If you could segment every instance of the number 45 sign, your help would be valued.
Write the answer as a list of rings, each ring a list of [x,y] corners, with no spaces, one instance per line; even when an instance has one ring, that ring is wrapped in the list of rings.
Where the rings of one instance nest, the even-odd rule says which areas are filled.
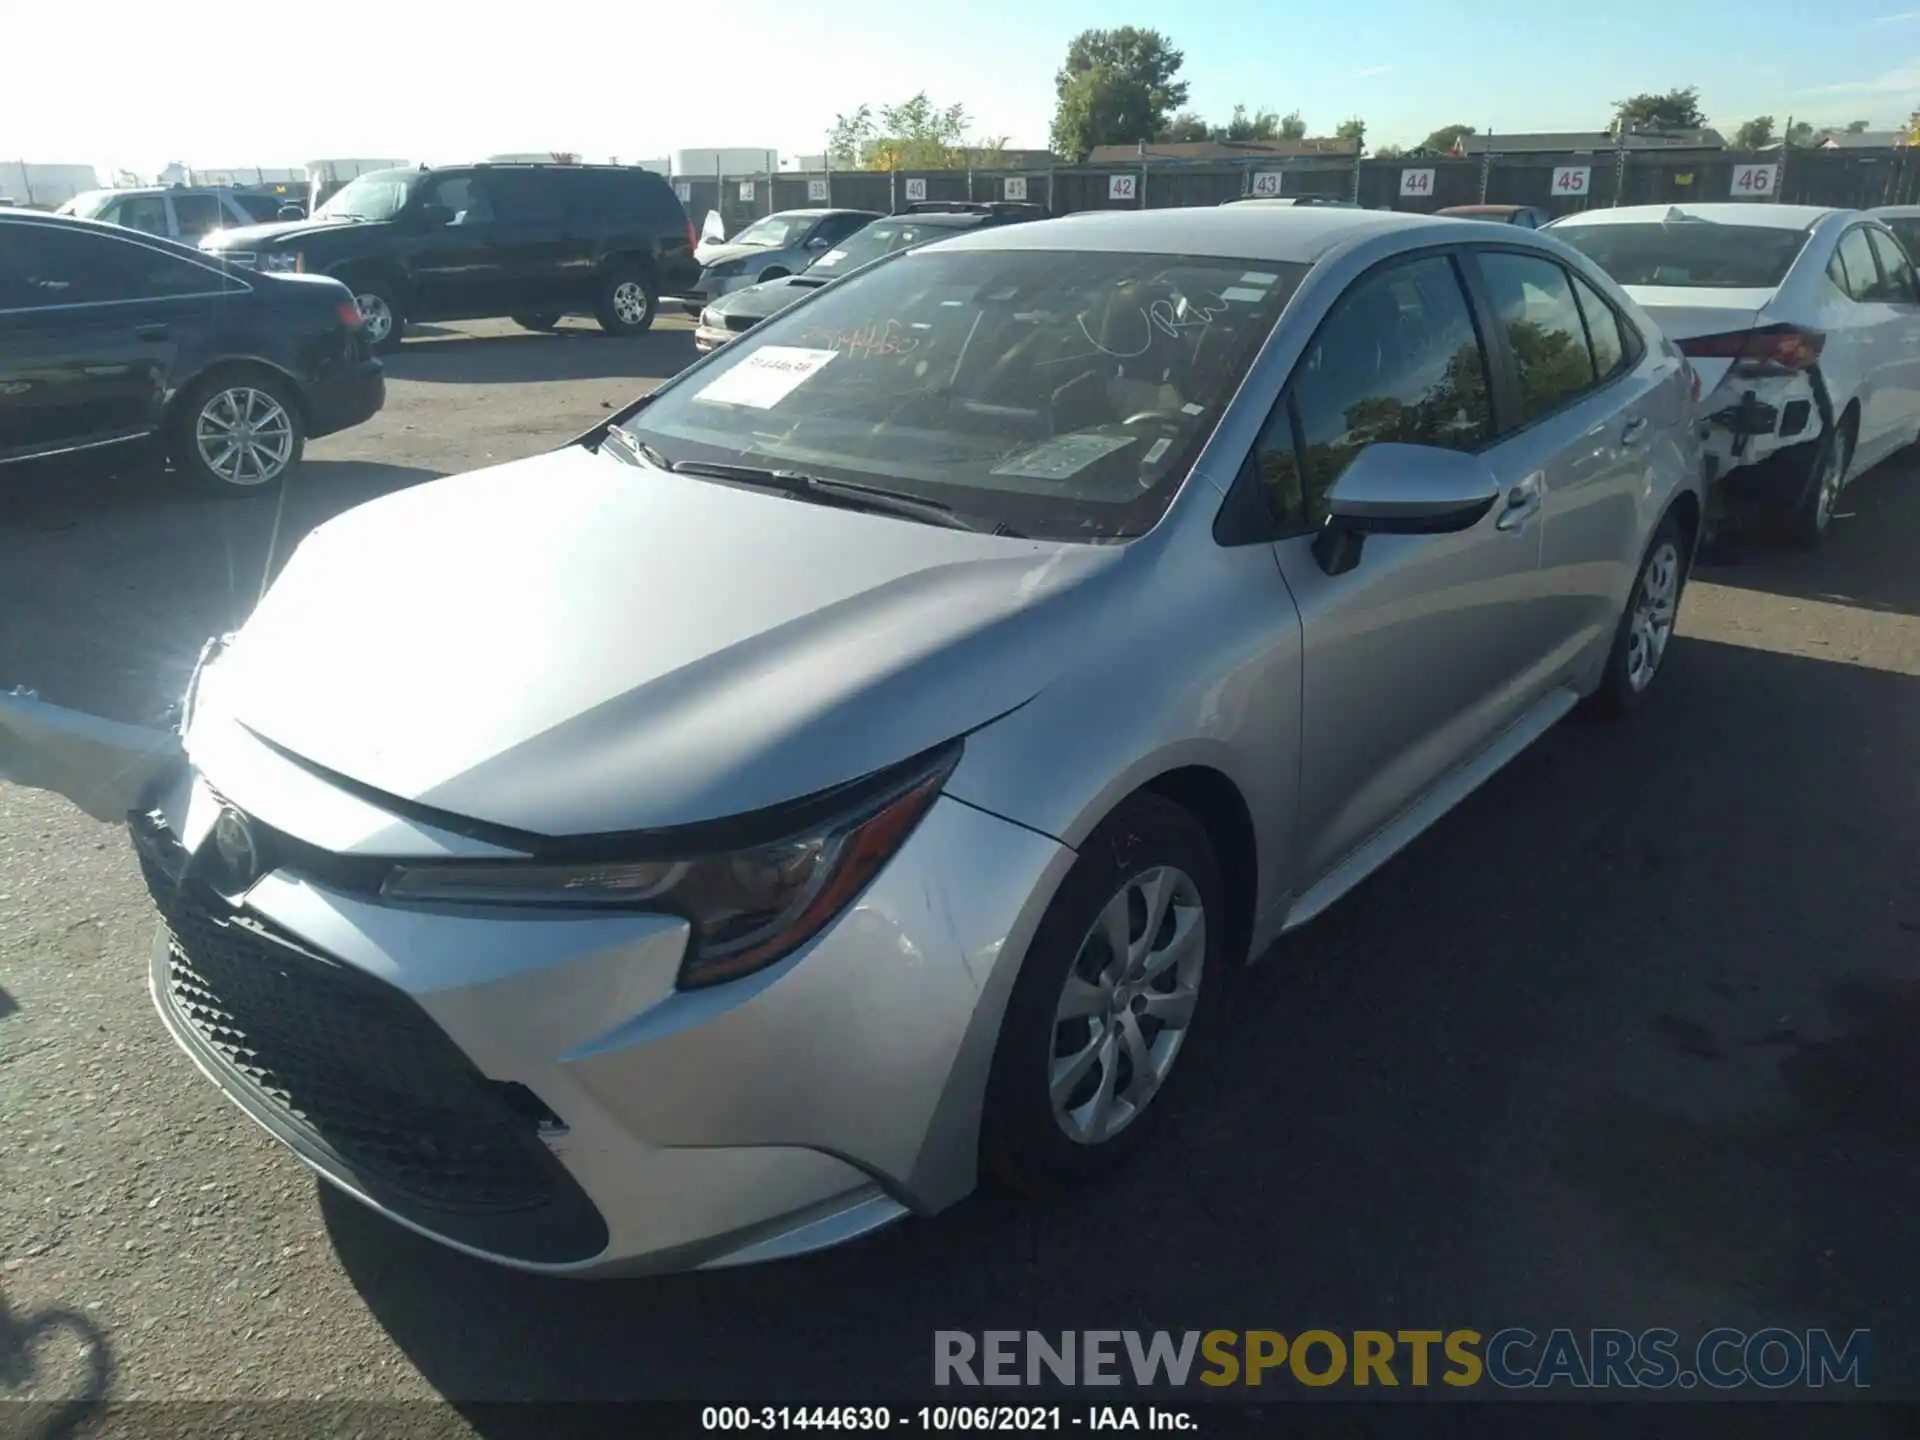
[[[1580,166],[1561,166],[1553,170],[1552,191],[1555,196],[1585,196],[1589,191],[1592,168]]]

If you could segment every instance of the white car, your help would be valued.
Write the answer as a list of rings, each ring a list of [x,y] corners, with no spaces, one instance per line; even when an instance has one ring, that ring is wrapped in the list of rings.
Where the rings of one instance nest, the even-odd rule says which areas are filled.
[[[1545,229],[1600,265],[1644,308],[1693,365],[1700,384],[1710,482],[1722,481],[1769,504],[1791,538],[1809,547],[1819,541],[1849,480],[1920,438],[1920,287],[1906,250],[1882,221],[1857,211],[1776,204],[1720,203],[1602,209],[1563,218]]]

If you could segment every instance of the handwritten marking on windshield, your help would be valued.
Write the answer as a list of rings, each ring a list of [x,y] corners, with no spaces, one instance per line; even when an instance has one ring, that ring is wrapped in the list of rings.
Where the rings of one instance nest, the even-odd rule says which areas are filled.
[[[917,350],[922,342],[918,336],[905,333],[901,321],[889,319],[882,324],[874,324],[850,330],[817,330],[809,332],[805,339],[810,343],[858,358],[906,356]]]
[[[1087,327],[1085,315],[1077,319],[1082,335],[1100,352],[1114,358],[1129,359],[1143,355],[1152,347],[1155,331],[1169,338],[1179,338],[1181,331],[1205,327],[1229,308],[1226,300],[1214,295],[1215,305],[1211,306],[1186,299],[1178,306],[1165,299],[1156,300],[1138,310],[1143,336],[1141,344],[1133,349],[1116,348],[1097,339]]]

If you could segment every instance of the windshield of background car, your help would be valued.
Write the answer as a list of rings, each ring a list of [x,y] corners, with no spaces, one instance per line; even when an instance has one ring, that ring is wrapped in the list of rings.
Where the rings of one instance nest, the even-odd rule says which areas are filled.
[[[1697,221],[1676,221],[1663,223],[1556,224],[1549,232],[1593,260],[1619,284],[1637,286],[1742,289],[1777,288],[1806,243],[1806,231]]]
[[[1308,267],[1299,264],[1136,253],[948,249],[935,245],[877,263],[754,329],[639,410],[622,427],[672,461],[696,460],[795,470],[906,492],[1037,538],[1099,542],[1142,535],[1164,512]]]
[[[890,253],[960,233],[967,227],[939,226],[888,220],[871,223],[815,260],[807,273],[824,276],[844,275]]]
[[[96,218],[116,196],[117,192],[106,190],[80,193],[58,208],[55,213],[72,215],[82,218]]]
[[[314,212],[315,218],[389,220],[399,213],[406,201],[411,183],[417,178],[418,171],[372,171],[349,182]]]
[[[770,248],[785,248],[799,243],[819,219],[812,216],[793,218],[777,216],[765,217],[749,225],[725,243]]]

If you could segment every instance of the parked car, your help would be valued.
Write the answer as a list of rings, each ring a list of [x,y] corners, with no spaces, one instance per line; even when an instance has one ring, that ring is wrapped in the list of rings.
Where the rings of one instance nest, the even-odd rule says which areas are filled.
[[[206,652],[171,740],[0,696],[0,764],[130,825],[161,920],[150,986],[166,1028],[228,1096],[333,1184],[423,1235],[514,1267],[573,1275],[730,1264],[796,1254],[956,1202],[986,1173],[1033,1188],[1093,1179],[1178,1119],[1186,1055],[1214,1035],[1226,974],[1356,886],[1586,697],[1613,711],[1643,705],[1661,673],[1702,514],[1700,450],[1685,364],[1631,297],[1573,250],[1521,230],[1497,240],[1434,217],[1250,206],[1229,215],[1126,210],[974,232],[879,260],[701,361],[558,451],[413,488],[343,513],[306,537],[238,635]],[[387,644],[396,616],[442,614],[453,595],[462,611],[427,644]]]
[[[193,249],[98,222],[12,210],[0,218],[0,464],[105,447],[159,441],[180,475],[215,493],[257,495],[273,491],[298,463],[306,440],[362,423],[382,408],[385,382],[349,290],[323,277],[246,275]]]
[[[1290,197],[1264,196],[1247,196],[1220,202],[1224,205],[1261,205],[1275,207],[1325,207],[1354,209],[1359,208],[1355,202],[1331,197],[1306,196]]]
[[[279,197],[228,187],[197,187],[176,186],[84,191],[59,207],[54,213],[110,223],[190,244],[223,227],[247,227],[276,218],[283,203]]]
[[[1848,482],[1920,437],[1920,293],[1910,259],[1888,227],[1855,211],[1775,204],[1721,203],[1594,210],[1556,220],[1546,232],[1583,252],[1622,283],[1688,357],[1699,381],[1711,427],[1706,451],[1712,478],[1769,505],[1793,541],[1817,545]]]
[[[702,241],[696,255],[703,270],[684,298],[688,314],[698,314],[708,303],[729,292],[795,273],[866,225],[883,217],[876,211],[846,209],[801,209],[774,213],[755,221],[727,240]]]
[[[206,249],[244,266],[275,272],[324,273],[348,283],[358,299],[376,350],[397,348],[410,321],[511,317],[527,329],[551,330],[566,313],[591,313],[610,335],[633,335],[650,328],[662,294],[680,294],[695,278],[694,231],[667,180],[638,167],[503,163],[368,172],[347,182],[307,220],[217,232],[203,242]]]
[[[1874,207],[1863,212],[1869,218],[1884,224],[1894,235],[1910,258],[1920,253],[1920,205]]]
[[[888,254],[951,237],[972,230],[1044,218],[1047,212],[1041,206],[1017,202],[929,202],[912,206],[905,213],[872,222],[832,249],[816,255],[801,273],[727,293],[702,309],[695,335],[696,348],[704,354],[830,282]]]
[[[1470,204],[1442,208],[1433,213],[1444,216],[1515,225],[1531,229],[1539,229],[1549,223],[1551,218],[1547,212],[1534,206],[1502,204]]]

